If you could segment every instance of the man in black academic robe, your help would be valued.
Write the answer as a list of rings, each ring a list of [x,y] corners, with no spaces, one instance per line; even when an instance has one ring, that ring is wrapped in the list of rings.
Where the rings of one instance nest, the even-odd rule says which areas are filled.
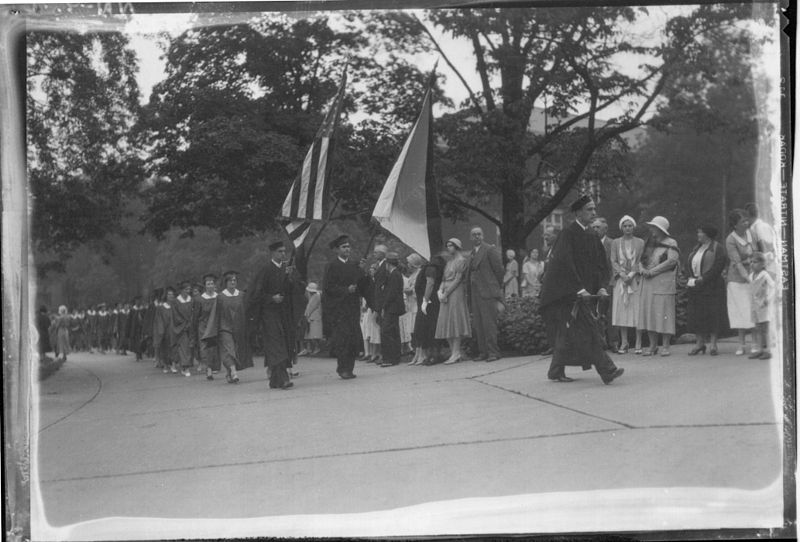
[[[604,383],[608,384],[623,373],[623,369],[616,367],[605,350],[604,338],[592,306],[597,304],[590,297],[597,295],[604,297],[608,295],[606,288],[609,282],[610,270],[605,252],[599,237],[591,230],[590,225],[596,214],[596,206],[589,196],[583,196],[571,205],[571,210],[576,213],[576,220],[560,234],[554,245],[542,287],[541,300],[541,311],[549,336],[554,339],[552,360],[547,378],[560,382],[570,382],[564,371],[564,366],[580,366],[587,371],[593,364]]]
[[[383,360],[381,367],[387,367],[399,364],[401,353],[401,348],[399,322],[399,317],[405,313],[405,305],[403,297],[403,288],[404,284],[403,277],[399,269],[399,256],[394,253],[388,253],[386,259],[387,277],[376,305],[381,331],[381,349]]]
[[[337,358],[337,372],[342,379],[352,379],[356,377],[353,373],[355,359],[362,347],[363,340],[360,325],[360,297],[367,299],[371,297],[369,290],[372,285],[357,263],[349,261],[351,247],[347,236],[342,235],[330,243],[330,248],[336,252],[336,256],[326,267],[324,274],[322,300],[323,332],[329,343],[331,354]]]
[[[248,312],[257,319],[263,340],[265,361],[269,378],[270,388],[288,389],[293,386],[288,373],[294,354],[294,337],[291,300],[292,286],[286,263],[286,248],[282,240],[269,244],[270,259],[263,270],[258,274],[253,288],[248,292]]]

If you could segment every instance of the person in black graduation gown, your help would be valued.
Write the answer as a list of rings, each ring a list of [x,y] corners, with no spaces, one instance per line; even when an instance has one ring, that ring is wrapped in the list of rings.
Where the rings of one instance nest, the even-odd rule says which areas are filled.
[[[47,308],[46,306],[42,305],[39,309],[36,319],[36,326],[39,337],[38,346],[40,358],[43,359],[46,357],[46,353],[52,350],[49,333],[49,330],[51,323]]]
[[[353,372],[355,359],[360,351],[363,342],[360,324],[360,308],[361,296],[371,302],[371,282],[357,264],[349,260],[351,248],[348,236],[342,235],[331,242],[329,246],[336,253],[336,257],[328,263],[324,272],[322,300],[323,314],[323,334],[327,338],[332,355],[337,358],[337,373],[342,379],[349,380],[357,377]]]
[[[257,320],[263,339],[265,362],[269,379],[269,388],[282,389],[289,389],[294,385],[290,380],[288,370],[294,358],[294,336],[291,297],[292,289],[290,271],[286,265],[286,248],[282,240],[269,244],[270,260],[257,276],[247,296],[248,313]]]
[[[544,278],[541,293],[541,312],[550,337],[554,339],[552,360],[548,375],[549,379],[560,382],[572,382],[565,374],[564,366],[580,366],[587,371],[593,364],[605,384],[609,384],[623,373],[623,369],[616,367],[604,349],[605,343],[592,306],[598,304],[589,296],[598,295],[604,297],[608,295],[606,288],[609,282],[610,270],[604,248],[598,236],[591,230],[590,225],[596,214],[596,205],[589,196],[583,195],[569,207],[576,215],[576,220],[560,234],[554,245]]]
[[[142,361],[142,335],[145,307],[142,305],[140,296],[134,297],[128,317],[126,334],[128,346],[135,355],[135,361]]]
[[[403,297],[403,289],[404,283],[402,274],[399,268],[399,256],[395,253],[389,253],[386,257],[386,264],[387,276],[382,288],[379,300],[376,306],[381,330],[381,344],[383,360],[380,367],[387,367],[399,364],[401,353],[401,342],[399,324],[399,317],[405,313],[405,305]]]

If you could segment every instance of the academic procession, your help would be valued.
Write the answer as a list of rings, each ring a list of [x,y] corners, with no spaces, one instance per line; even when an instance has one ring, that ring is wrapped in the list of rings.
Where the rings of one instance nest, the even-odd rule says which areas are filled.
[[[239,262],[153,290],[147,299],[111,300],[86,308],[61,306],[52,314],[42,305],[36,317],[40,357],[52,352],[63,363],[71,352],[128,355],[137,362],[149,360],[161,373],[238,384],[240,371],[254,369],[253,355],[264,356],[264,379],[272,390],[292,390],[301,357],[327,354],[332,357],[331,374],[348,381],[357,378],[356,362],[377,364],[381,367],[447,365],[468,361],[492,363],[503,357],[498,341],[498,322],[511,300],[533,298],[546,332],[546,354],[553,356],[547,373],[529,376],[569,384],[568,367],[594,368],[605,385],[623,376],[625,355],[669,356],[676,340],[677,294],[686,291],[686,330],[693,335],[690,355],[747,356],[754,360],[769,360],[776,340],[774,325],[780,304],[777,271],[779,267],[774,226],[761,220],[755,203],[730,211],[726,235],[706,223],[679,226],[696,230],[696,244],[689,254],[681,254],[668,217],[656,215],[641,225],[631,216],[600,218],[592,194],[576,192],[569,206],[572,220],[565,228],[545,227],[542,246],[500,247],[486,242],[484,228],[477,226],[444,240],[433,163],[433,117],[431,84],[422,99],[421,110],[372,211],[373,222],[396,249],[379,242],[358,257],[349,235],[343,233],[328,243],[329,261],[320,277],[303,277],[294,261],[306,251],[310,232],[321,227],[329,215],[332,152],[348,81],[345,69],[337,93],[283,203],[280,218],[284,231],[268,242],[269,260],[247,285],[240,282]],[[736,332],[736,346],[719,345],[720,336],[730,329]],[[608,235],[610,219],[617,223],[622,235],[612,240]]]

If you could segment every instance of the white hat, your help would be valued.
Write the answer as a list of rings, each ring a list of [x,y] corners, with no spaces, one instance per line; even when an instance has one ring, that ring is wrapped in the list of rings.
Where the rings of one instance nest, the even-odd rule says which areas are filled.
[[[656,216],[650,221],[646,224],[652,225],[656,227],[660,230],[666,235],[668,236],[670,235],[668,230],[670,225],[669,221],[664,217],[660,216]]]
[[[306,291],[313,293],[319,293],[318,286],[315,282],[309,282],[306,288]]]
[[[373,251],[375,252],[379,252],[385,255],[387,254],[388,250],[386,246],[382,244],[379,244],[374,246]]]
[[[620,219],[619,224],[619,228],[622,229],[623,224],[627,221],[632,223],[632,224],[634,228],[638,225],[637,224],[634,218],[629,215],[625,215]]]

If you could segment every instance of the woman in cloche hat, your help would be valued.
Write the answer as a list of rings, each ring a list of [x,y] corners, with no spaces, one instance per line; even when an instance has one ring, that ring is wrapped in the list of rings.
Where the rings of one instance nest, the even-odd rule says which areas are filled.
[[[675,333],[676,272],[679,259],[678,243],[669,235],[669,220],[659,215],[648,222],[650,236],[645,246],[641,261],[641,274],[643,278],[640,296],[640,309],[638,329],[647,331],[649,337],[650,347],[643,355],[654,355],[659,352],[658,335],[661,334],[661,356],[670,356],[669,349],[671,338]]]

